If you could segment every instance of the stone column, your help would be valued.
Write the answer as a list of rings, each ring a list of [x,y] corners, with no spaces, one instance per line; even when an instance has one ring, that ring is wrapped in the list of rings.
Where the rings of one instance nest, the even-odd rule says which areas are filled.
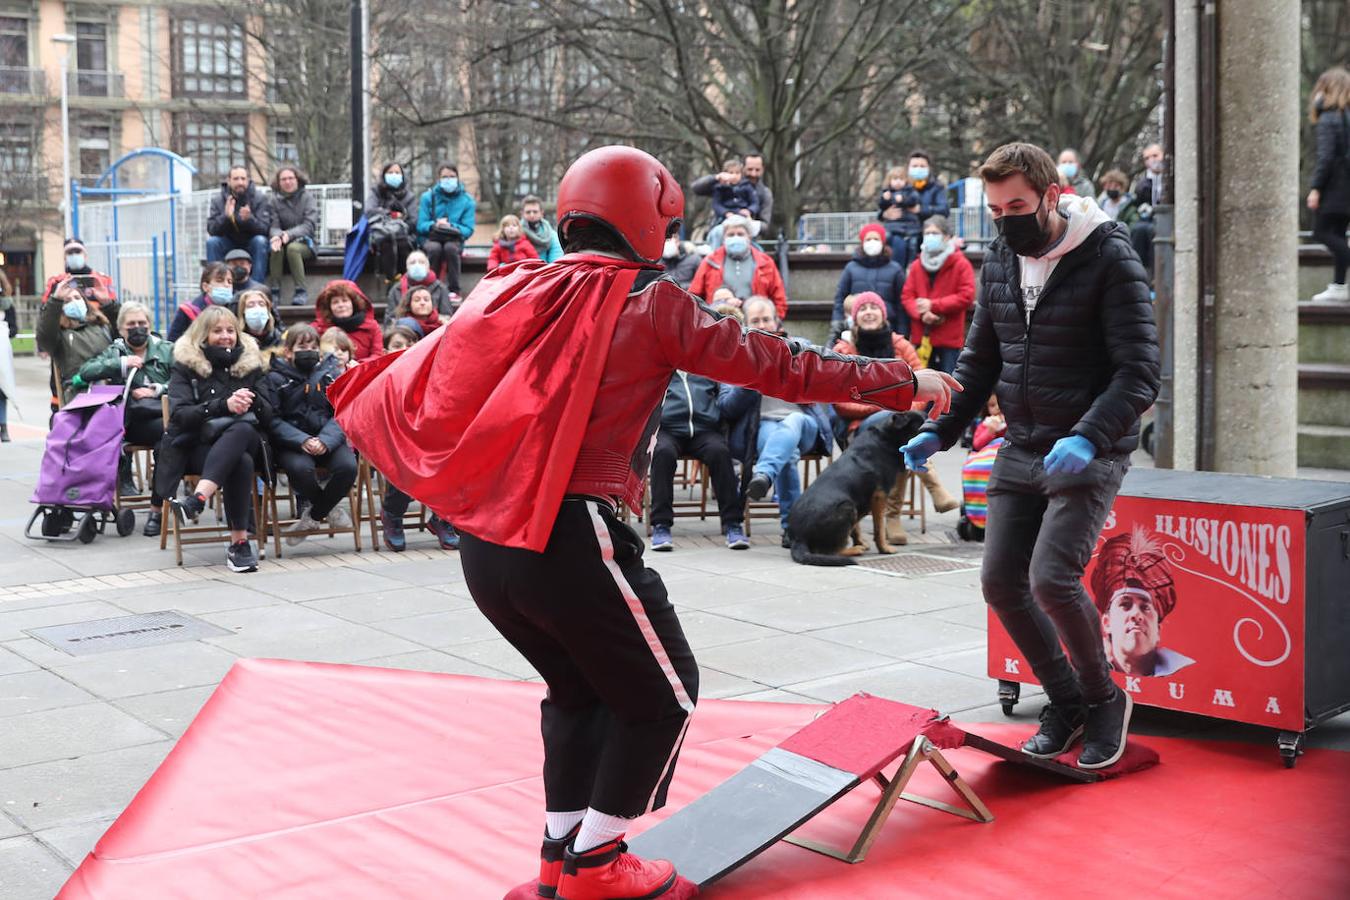
[[[1300,83],[1299,78],[1299,19],[1287,6],[1262,0],[1227,0],[1218,6],[1218,214],[1215,468],[1220,471],[1290,477],[1296,472],[1297,414],[1297,246],[1299,187]]]
[[[1199,318],[1199,260],[1198,99],[1197,90],[1198,22],[1193,7],[1178,0],[1168,0],[1175,3],[1174,143],[1172,160],[1174,171],[1174,264],[1172,341],[1173,345],[1173,469],[1191,471],[1197,468],[1196,429],[1199,373],[1197,366],[1197,333]]]

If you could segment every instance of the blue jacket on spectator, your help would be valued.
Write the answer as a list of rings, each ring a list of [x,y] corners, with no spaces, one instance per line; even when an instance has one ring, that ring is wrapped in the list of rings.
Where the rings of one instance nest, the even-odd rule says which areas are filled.
[[[907,337],[909,333],[909,319],[901,303],[901,295],[905,279],[905,272],[901,265],[887,254],[870,257],[858,250],[846,265],[838,283],[831,318],[836,327],[841,329],[845,318],[843,307],[844,300],[847,296],[871,290],[881,296],[887,308],[888,318],[894,331]]]
[[[716,219],[720,222],[728,212],[738,212],[743,209],[747,209],[751,212],[749,218],[757,218],[759,211],[759,196],[753,184],[743,178],[739,183],[732,185],[718,183],[713,187],[712,204]]]
[[[732,457],[742,462],[747,473],[757,458],[757,440],[761,394],[753,390],[737,386],[727,386],[719,393],[717,402],[723,419],[731,425],[728,442]],[[827,404],[802,404],[802,408],[815,419],[818,427],[818,437],[812,452],[828,455],[832,450],[834,438]]]
[[[662,431],[683,438],[690,438],[696,433],[720,430],[721,414],[718,405],[718,396],[721,388],[719,383],[703,376],[677,370],[669,383],[663,403],[660,427]]]
[[[474,233],[476,203],[470,194],[461,186],[453,193],[447,194],[437,185],[423,193],[420,200],[417,227],[419,238],[426,239],[429,235],[433,226],[438,219],[445,218],[460,231],[462,239],[466,241]]]

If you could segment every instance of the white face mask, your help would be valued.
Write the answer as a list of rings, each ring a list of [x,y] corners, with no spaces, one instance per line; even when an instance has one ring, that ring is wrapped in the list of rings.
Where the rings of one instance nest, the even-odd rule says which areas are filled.
[[[877,256],[881,254],[883,246],[882,240],[870,239],[863,242],[862,246],[864,254],[871,256]]]
[[[679,243],[678,239],[672,238],[665,241],[663,256],[666,258],[676,258],[679,254]]]

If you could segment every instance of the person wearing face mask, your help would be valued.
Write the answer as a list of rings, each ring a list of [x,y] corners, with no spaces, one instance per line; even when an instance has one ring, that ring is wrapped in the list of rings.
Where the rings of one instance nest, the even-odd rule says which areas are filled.
[[[906,168],[889,170],[879,198],[879,218],[885,225],[892,250],[892,257],[899,262],[903,270],[907,270],[918,251],[918,241],[922,222],[934,215],[949,215],[946,185],[934,176],[930,158],[926,151],[917,149],[911,152]]]
[[[404,171],[400,164],[392,162],[384,166],[368,193],[364,213],[368,226],[368,236],[371,254],[375,257],[377,270],[390,283],[398,277],[400,264],[412,249],[416,224],[416,196],[407,183]]]
[[[1131,229],[1139,220],[1140,216],[1133,194],[1128,191],[1128,178],[1120,169],[1110,169],[1101,178],[1102,191],[1097,198],[1097,203],[1106,214]]]
[[[163,496],[172,496],[185,471],[201,474],[191,496],[170,500],[171,510],[180,523],[197,518],[221,488],[230,541],[225,562],[232,572],[249,572],[257,569],[258,557],[248,538],[257,466],[266,462],[260,438],[271,424],[273,408],[264,385],[265,372],[255,339],[243,332],[234,314],[227,306],[214,306],[202,312],[174,346],[174,364],[167,391],[170,407],[170,421],[165,443],[172,448],[173,461],[156,470],[156,490]]]
[[[661,261],[669,278],[682,288],[688,289],[702,259],[694,250],[692,244],[680,241],[678,236],[672,235],[665,240]]]
[[[832,332],[828,344],[833,344],[847,327],[844,305],[846,297],[868,292],[878,295],[885,305],[886,316],[897,334],[909,334],[909,320],[901,304],[901,296],[906,276],[899,262],[892,258],[885,228],[881,223],[869,223],[859,230],[859,244],[852,259],[846,264],[838,282],[831,319]]]
[[[118,301],[112,278],[108,274],[97,271],[91,267],[85,245],[76,237],[67,238],[63,246],[64,262],[64,272],[51,276],[45,285],[41,302],[45,304],[56,287],[72,276],[76,276],[76,283],[90,305],[95,306],[112,322],[118,315]]]
[[[54,383],[60,384],[60,405],[64,405],[89,384],[78,375],[82,365],[107,349],[111,342],[109,322],[99,307],[88,302],[76,282],[69,278],[55,289],[49,301],[41,307],[35,332],[37,348],[48,354],[52,366]]]
[[[328,388],[344,371],[333,355],[324,356],[319,349],[319,333],[310,325],[295,325],[287,331],[282,352],[273,358],[264,385],[274,413],[268,430],[276,454],[278,468],[285,472],[303,508],[298,520],[288,530],[287,544],[298,545],[309,532],[321,529],[324,521],[339,529],[352,527],[350,511],[343,505],[357,476],[357,462],[327,398]],[[328,481],[321,486],[318,480],[316,469],[327,469]]]
[[[152,446],[157,464],[159,456],[158,446],[163,435],[163,424],[160,396],[165,392],[173,364],[173,344],[151,333],[149,308],[136,301],[121,304],[116,325],[120,336],[101,353],[83,364],[75,375],[83,383],[131,384],[131,389],[125,412],[124,443]],[[123,455],[119,470],[119,491],[123,496],[140,493],[131,478],[130,459]],[[143,533],[148,536],[158,536],[161,526],[160,497],[152,492],[152,506]]]
[[[232,271],[222,262],[208,262],[203,268],[199,281],[201,292],[197,298],[179,306],[166,336],[169,341],[176,341],[185,333],[201,312],[213,306],[233,307],[235,303],[235,295]]]
[[[741,216],[730,216],[724,222],[724,243],[701,261],[688,288],[689,292],[709,302],[719,287],[725,284],[738,298],[761,294],[772,300],[780,320],[787,316],[787,299],[781,275],[772,258],[750,244],[750,221]]]
[[[374,316],[373,308],[369,300],[354,282],[342,280],[331,281],[318,295],[315,304],[316,317],[312,324],[320,335],[335,325],[347,334],[352,344],[355,361],[361,362],[384,354],[383,333]]]
[[[254,338],[258,345],[263,361],[264,368],[269,367],[274,356],[281,351],[283,337],[274,313],[270,298],[266,291],[252,288],[237,295],[235,309],[237,317],[242,324],[245,332]]]
[[[266,285],[252,278],[252,259],[246,251],[238,250],[231,250],[226,256],[224,261],[230,271],[232,287],[236,296],[245,291],[268,290]]]
[[[314,245],[318,232],[320,219],[317,199],[307,191],[308,180],[300,170],[292,166],[285,166],[278,170],[271,185],[273,213],[269,236],[270,256],[268,272],[272,300],[275,305],[281,301],[281,278],[288,269],[295,284],[291,302],[293,306],[303,306],[309,303],[305,281],[305,264],[315,258]]]
[[[461,255],[463,245],[474,233],[476,221],[476,203],[460,181],[457,166],[446,162],[438,168],[436,184],[421,195],[417,219],[417,231],[422,247],[429,259],[432,272],[439,273],[444,266],[447,289],[456,300],[461,292],[460,283]]]
[[[1073,148],[1065,148],[1059,154],[1057,166],[1057,170],[1066,179],[1071,193],[1086,197],[1093,196],[1091,180],[1083,173],[1078,152]]]
[[[418,287],[425,287],[430,291],[434,305],[441,318],[448,319],[453,315],[455,308],[451,303],[447,289],[431,270],[428,257],[422,250],[414,250],[408,256],[406,262],[406,271],[389,289],[386,296],[386,306],[382,325],[386,329],[392,325],[398,317],[397,311],[404,302],[411,290]]]
[[[1040,728],[1021,748],[1033,756],[1051,758],[1067,751],[1082,737],[1078,766],[1093,770],[1113,765],[1123,754],[1133,701],[1110,679],[1098,615],[1082,584],[1085,567],[1139,441],[1139,417],[1152,405],[1159,389],[1159,347],[1146,274],[1124,228],[1104,214],[1091,198],[1062,197],[1053,161],[1040,147],[1018,142],[997,148],[979,170],[999,237],[989,246],[980,274],[979,301],[954,375],[965,391],[955,396],[950,410],[903,447],[907,468],[921,472],[931,454],[955,444],[994,391],[1006,422],[1006,437],[990,476],[982,581],[984,596],[1042,684],[1050,702],[1042,714]]]
[[[975,283],[973,267],[954,241],[951,227],[945,216],[933,216],[925,222],[919,257],[912,263],[902,291],[902,303],[910,322],[909,336],[925,365],[947,373],[953,372],[965,338],[965,318],[975,299]]]
[[[247,251],[251,259],[251,270],[260,280],[267,277],[270,232],[273,215],[271,201],[251,179],[245,166],[235,165],[229,170],[226,181],[222,182],[220,191],[212,198],[207,221],[206,257],[208,261],[224,261],[231,250]]]
[[[519,218],[513,215],[508,215],[503,217],[489,253],[487,269],[491,271],[502,266],[524,259],[539,259],[538,254],[529,239],[522,232]]]
[[[1152,217],[1152,207],[1162,201],[1164,152],[1161,145],[1154,143],[1146,147],[1142,154],[1145,170],[1136,183],[1134,192],[1136,205],[1140,218],[1130,229],[1132,245],[1142,261],[1151,282],[1153,271],[1153,243],[1155,235],[1155,227]]]

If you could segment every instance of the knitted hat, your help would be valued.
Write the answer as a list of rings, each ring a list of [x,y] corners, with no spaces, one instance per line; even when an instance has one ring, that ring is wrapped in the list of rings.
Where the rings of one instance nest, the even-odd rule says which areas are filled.
[[[878,239],[884,242],[886,238],[885,228],[879,223],[873,222],[865,225],[859,230],[859,243],[866,241],[869,235],[873,235]]]
[[[866,291],[856,295],[853,308],[853,316],[855,323],[865,307],[874,306],[880,311],[884,319],[888,319],[888,312],[881,296],[873,291]]]

